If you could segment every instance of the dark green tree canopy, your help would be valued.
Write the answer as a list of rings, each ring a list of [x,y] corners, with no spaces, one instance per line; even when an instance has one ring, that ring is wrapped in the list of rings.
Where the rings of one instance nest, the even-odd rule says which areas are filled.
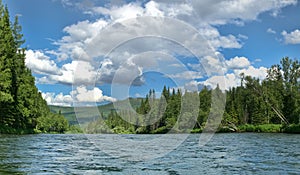
[[[39,127],[44,124],[40,122],[48,121],[45,118],[56,120],[66,126],[66,120],[62,117],[55,117],[51,114],[46,102],[42,97],[35,85],[35,79],[32,75],[30,70],[25,65],[25,48],[21,48],[24,41],[22,32],[21,34],[22,27],[19,25],[18,16],[13,23],[10,20],[8,8],[3,6],[0,0],[0,112],[0,133],[15,133],[34,132],[35,129],[43,129],[46,127]],[[66,127],[59,126],[58,132],[62,132]],[[56,129],[49,129],[49,130],[53,131]],[[46,128],[44,131],[47,132]]]

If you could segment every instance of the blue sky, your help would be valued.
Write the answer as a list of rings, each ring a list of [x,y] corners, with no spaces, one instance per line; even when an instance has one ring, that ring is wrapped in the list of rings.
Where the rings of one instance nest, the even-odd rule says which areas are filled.
[[[27,49],[26,56],[26,64],[34,74],[37,86],[49,104],[70,106],[75,101],[83,105],[87,105],[123,99],[129,96],[134,97],[144,96],[152,88],[159,94],[164,84],[171,87],[192,90],[199,86],[206,85],[213,87],[219,84],[221,88],[226,89],[238,85],[240,81],[239,74],[244,73],[261,79],[265,77],[267,68],[274,64],[278,64],[281,58],[287,56],[300,59],[300,3],[296,0],[273,0],[263,1],[255,0],[247,1],[241,0],[227,1],[191,0],[170,2],[166,1],[128,1],[116,0],[112,1],[78,0],[28,0],[24,1],[12,0],[3,0],[8,6],[12,17],[19,14]]]

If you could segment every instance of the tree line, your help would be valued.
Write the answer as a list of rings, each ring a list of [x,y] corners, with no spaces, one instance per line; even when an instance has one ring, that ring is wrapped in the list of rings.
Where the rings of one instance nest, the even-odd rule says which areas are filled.
[[[300,132],[300,64],[299,60],[286,57],[281,59],[280,64],[273,65],[268,69],[266,78],[263,80],[241,74],[241,81],[239,87],[233,87],[225,91],[221,91],[219,87],[212,89],[208,87],[204,87],[198,92],[191,92],[171,89],[164,86],[160,97],[156,98],[155,90],[151,90],[141,102],[140,106],[134,111],[126,110],[118,111],[113,108],[108,116],[102,116],[101,119],[90,123],[86,130],[91,133],[142,133],[146,134],[150,133],[185,132],[202,132],[209,125],[219,132],[236,132],[240,131],[263,132]]]
[[[61,114],[52,114],[49,109],[45,100],[43,99],[41,94],[35,85],[35,80],[30,69],[25,66],[25,48],[21,48],[24,43],[23,36],[21,33],[22,28],[19,24],[18,16],[16,16],[14,22],[11,22],[7,6],[4,6],[0,0],[0,133],[24,133],[47,132],[64,132],[68,127],[68,122]]]

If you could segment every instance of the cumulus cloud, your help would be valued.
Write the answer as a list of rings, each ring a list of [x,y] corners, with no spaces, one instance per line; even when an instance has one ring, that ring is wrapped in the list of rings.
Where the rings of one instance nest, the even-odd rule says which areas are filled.
[[[60,94],[55,95],[55,93],[45,92],[47,93],[42,93],[42,96],[46,101],[48,105],[63,106],[72,106],[73,102],[73,99],[71,95],[63,95],[63,93],[58,93]]]
[[[61,69],[61,75],[49,75],[49,80],[55,81],[64,84],[92,84],[94,83],[95,85],[95,80],[97,72],[91,64],[90,62],[84,61],[73,61],[70,63],[64,64]]]
[[[216,24],[221,24],[234,23],[240,25],[242,25],[244,21],[256,20],[259,15],[264,12],[270,12],[274,15],[279,13],[280,9],[286,6],[291,5],[297,5],[297,0],[284,0],[286,1],[278,0],[270,0],[266,1],[254,0],[249,1],[241,0],[235,0],[231,1],[223,0],[216,1],[204,0],[198,1],[200,0],[190,0],[191,3],[197,14],[198,20],[202,20],[206,21],[211,24],[215,25]]]
[[[131,62],[127,62],[123,64],[116,70],[116,71],[113,78],[112,83],[117,84],[121,84],[137,86],[144,84],[144,80],[142,76],[143,74],[143,68],[138,66],[135,64]]]
[[[210,43],[213,48],[217,50],[219,48],[241,48],[242,46],[242,44],[240,43],[238,38],[232,35],[224,36],[223,36],[219,33],[218,29],[209,25],[208,25],[198,28],[199,33]],[[241,39],[244,39],[244,36],[242,36]]]
[[[84,1],[74,0],[75,1],[65,0],[61,0],[65,5],[76,6],[85,11],[85,13],[94,15],[99,14],[111,16],[114,16],[114,19],[119,18],[123,18],[124,16],[133,17],[144,14],[148,11],[153,12],[146,15],[161,15],[179,18],[186,21],[191,22],[202,21],[213,25],[218,24],[234,23],[241,25],[245,21],[256,20],[259,15],[264,12],[270,12],[271,16],[276,16],[280,13],[280,9],[289,5],[293,5],[297,4],[297,0],[271,0],[265,1],[253,0],[249,1],[239,0],[228,1],[224,0],[213,1],[207,0],[191,0],[187,1],[177,0],[171,2],[164,0],[153,0],[146,3],[143,10],[141,3],[136,2],[132,2],[129,4],[125,4],[121,1],[113,1],[108,4],[110,7],[97,6],[97,1],[93,0],[90,0],[88,4]],[[122,9],[125,15],[120,14],[122,11],[118,9]]]
[[[228,90],[229,88],[238,86],[241,82],[241,73],[244,73],[245,76],[251,76],[255,78],[257,78],[261,80],[265,79],[267,74],[267,68],[263,67],[256,68],[252,66],[249,66],[249,67],[242,69],[237,69],[232,72],[234,73],[227,73],[223,75],[213,76],[204,81],[200,82],[198,82],[198,84],[202,84],[209,87],[214,88],[218,85],[219,85],[220,89],[224,90]]]
[[[300,30],[298,29],[295,30],[289,33],[285,31],[284,31],[281,33],[284,38],[284,42],[287,44],[300,44]]]
[[[137,2],[132,2],[127,4],[121,3],[111,3],[103,6],[96,6],[96,4],[93,0],[93,6],[86,6],[91,13],[94,14],[104,15],[108,20],[103,20],[103,18],[96,22],[84,21],[66,28],[63,30],[70,35],[62,39],[65,40],[70,40],[70,38],[80,38],[86,42],[86,38],[94,38],[96,32],[93,27],[94,25],[98,31],[110,22],[119,23],[113,27],[117,28],[121,28],[121,31],[125,29],[129,26],[123,23],[123,21],[143,16],[166,17],[176,18],[189,23],[197,28],[202,35],[206,37],[215,49],[222,48],[241,48],[242,46],[239,41],[239,39],[232,35],[224,36],[220,35],[218,31],[213,25],[217,24],[238,23],[242,23],[245,21],[256,20],[259,14],[269,11],[272,12],[278,12],[282,8],[289,5],[294,5],[298,2],[295,0],[289,0],[285,1],[277,0],[273,0],[261,2],[257,0],[247,1],[240,0],[230,1],[213,1],[204,0],[202,1],[194,0],[188,1],[175,1],[171,3],[166,1],[150,1],[144,4]],[[116,38],[111,34],[106,36],[111,41],[107,41],[102,38],[105,44],[110,44],[115,45],[111,42]],[[117,34],[121,38],[129,34],[111,30],[112,33]],[[69,1],[64,0],[63,2],[68,5],[73,4],[73,5],[84,4],[77,1],[72,3]],[[83,52],[78,48],[74,51],[77,55],[86,55]],[[138,21],[129,25],[138,26],[145,25],[145,22],[141,23]],[[173,31],[177,35],[183,31],[176,28],[167,31]],[[149,29],[149,27],[142,29],[147,31],[152,29],[152,28],[156,30],[154,23]],[[88,37],[87,34],[93,34]],[[69,43],[70,45],[74,45],[74,43]],[[154,21],[146,21],[150,23]],[[148,33],[152,34],[150,30]],[[258,7],[257,4],[261,4]]]
[[[67,59],[70,58],[74,60],[81,60],[90,61],[93,59],[90,55],[86,50],[85,45],[91,41],[94,37],[98,35],[101,30],[102,29],[109,24],[108,23],[108,22],[102,19],[99,19],[94,22],[91,22],[87,20],[78,22],[77,24],[74,24],[66,27],[62,30],[67,34],[58,41],[54,42],[54,44],[58,46],[58,50],[54,52],[58,57],[60,62]]]
[[[38,51],[29,50],[24,52],[26,55],[25,64],[32,72],[40,74],[60,74],[60,71],[56,64],[56,63],[43,53],[44,52]]]
[[[245,76],[251,76],[257,78],[261,80],[265,79],[267,75],[267,70],[269,70],[265,67],[262,67],[256,68],[252,66],[250,66],[247,68],[234,70],[235,75],[239,76],[242,72],[243,74],[244,72]]]
[[[275,16],[279,13],[281,8],[296,4],[297,0],[271,0],[265,1],[253,0],[249,1],[239,0],[228,1],[224,0],[213,1],[207,0],[171,1],[159,1],[120,3],[100,3],[94,0],[85,1],[73,0],[62,0],[63,5],[77,7],[86,13],[93,15],[93,21],[88,20],[80,21],[63,29],[65,36],[54,43],[58,46],[57,50],[47,52],[57,57],[57,60],[68,62],[59,68],[50,58],[41,53],[42,56],[30,56],[41,62],[37,65],[32,61],[27,65],[37,72],[48,73],[37,81],[41,83],[57,83],[83,85],[100,84],[109,84],[113,82],[124,84],[130,83],[137,86],[144,84],[143,72],[152,67],[161,66],[161,71],[167,67],[162,62],[147,55],[140,55],[144,52],[152,52],[152,57],[160,57],[153,52],[162,52],[167,55],[187,57],[194,53],[200,61],[187,64],[191,71],[175,72],[172,76],[179,79],[186,78],[201,78],[204,74],[210,78],[204,83],[212,85],[222,80],[220,76],[225,74],[226,85],[222,85],[224,89],[237,84],[239,73],[243,71],[261,78],[265,70],[261,68],[254,68],[246,57],[235,57],[225,61],[222,54],[217,53],[221,50],[231,48],[239,48],[243,47],[242,41],[248,36],[228,34],[223,36],[215,26],[229,24],[243,25],[247,21],[257,20],[261,13],[268,12]],[[299,29],[289,33],[282,31],[286,43],[299,44]],[[89,94],[91,90],[79,89],[83,93]],[[173,62],[169,67],[181,65]],[[267,32],[275,33],[270,27]],[[233,69],[232,73],[227,73],[229,69]],[[186,48],[190,50],[179,49],[177,48]]]
[[[132,2],[128,4],[124,4],[120,5],[116,4],[112,4],[110,8],[99,7],[95,7],[91,9],[91,12],[95,14],[106,15],[110,16],[110,20],[120,21],[137,17],[142,16],[171,17],[177,17],[181,15],[191,15],[193,11],[193,7],[189,4],[185,3],[177,3],[180,2],[165,3],[162,1],[150,1],[146,3],[145,4],[142,8],[142,4],[138,2]]]
[[[246,39],[246,36],[221,35],[218,30],[214,25],[221,25],[229,23],[241,24],[245,21],[256,20],[259,14],[266,12],[277,12],[283,7],[296,4],[295,0],[282,1],[278,0],[273,0],[262,2],[257,0],[249,1],[235,0],[237,1],[210,1],[206,0],[202,1],[195,0],[187,1],[175,1],[171,3],[166,1],[150,1],[143,4],[139,2],[121,3],[112,3],[100,6],[96,1],[92,1],[88,6],[84,2],[64,0],[62,2],[68,6],[75,6],[79,7],[89,14],[98,15],[102,15],[95,21],[84,20],[64,28],[65,36],[55,43],[59,47],[56,53],[61,61],[71,57],[72,62],[62,66],[62,76],[52,75],[48,77],[53,81],[69,84],[73,83],[74,76],[72,76],[74,61],[83,61],[90,62],[91,66],[86,66],[87,71],[82,73],[86,78],[86,83],[90,82],[97,78],[97,82],[102,83],[111,83],[117,69],[124,74],[139,77],[146,66],[142,62],[134,61],[130,64],[123,60],[131,57],[123,57],[120,64],[115,58],[108,58],[112,64],[103,64],[99,70],[98,77],[95,77],[95,72],[97,68],[103,61],[106,54],[113,50],[121,44],[127,46],[114,55],[121,55],[125,50],[130,55],[152,50],[153,51],[160,51],[163,47],[169,49],[168,54],[178,51],[175,49],[174,44],[147,38],[134,41],[131,39],[142,36],[157,36],[171,39],[181,44],[185,47],[191,49],[196,55],[201,57],[200,63],[204,66],[208,75],[220,74],[227,71],[227,67],[222,64],[220,59],[216,59],[215,50],[230,48],[242,48],[241,40]],[[228,68],[243,68],[249,66],[248,60],[235,58],[237,59],[228,61]],[[175,18],[191,24],[193,27],[187,29],[186,24],[176,21]],[[80,82],[84,82],[84,78],[79,75],[76,79]],[[139,85],[143,82],[142,77],[140,77],[136,84]],[[100,59],[98,65],[93,62],[95,58]],[[156,17],[154,18],[140,18],[146,16]],[[180,51],[179,55],[188,54]],[[158,17],[169,17],[162,20]],[[128,82],[128,78],[124,77],[124,81]],[[129,74],[131,69],[134,74]],[[195,36],[195,29],[198,33]],[[259,2],[260,6],[256,6]]]
[[[207,76],[218,75],[223,75],[226,71],[227,73],[227,68],[225,64],[224,65],[224,60],[219,58],[216,56],[205,56],[201,61],[200,59],[200,63],[198,71],[205,71],[205,72]],[[192,67],[197,68],[197,64],[196,66],[192,66]]]
[[[85,105],[85,106],[90,105],[93,103],[104,102],[104,101],[111,102],[115,102],[116,100],[115,98],[104,95],[102,90],[96,87],[89,89],[87,87],[83,86],[77,86],[75,90],[71,91],[70,94],[65,95],[62,93],[57,94],[48,92],[44,93],[42,93],[42,97],[46,100],[49,105],[62,106],[73,106],[74,103],[78,104]]]
[[[144,14],[144,8],[142,8],[140,3],[132,3],[134,2],[120,6],[112,6],[111,8],[97,7],[96,7],[92,9],[94,13],[96,13],[109,16],[111,20],[116,21],[120,21],[128,19],[135,18]],[[154,9],[155,11],[155,6]]]
[[[108,96],[103,95],[103,91],[100,89],[96,87],[95,87],[91,89],[86,89],[88,88],[84,86],[80,86],[76,88],[77,89],[71,92],[71,93],[75,102],[80,103],[85,103],[102,102],[107,101],[112,102],[116,101],[116,99]]]
[[[240,69],[249,67],[251,64],[249,60],[245,57],[237,57],[236,55],[236,57],[229,59],[231,60],[226,60],[225,62],[229,70],[230,69]]]
[[[222,90],[227,90],[232,87],[235,87],[239,85],[239,79],[235,74],[231,73],[230,73],[223,76],[213,76],[206,80],[206,81],[199,83],[212,88],[216,88],[218,84],[220,88]]]
[[[99,54],[105,54],[111,50],[113,45],[115,47],[119,44],[133,37],[150,35],[155,36],[161,36],[172,39],[176,39],[180,43],[184,43],[187,45],[185,46],[203,48],[202,42],[194,43],[192,37],[194,31],[189,30],[187,31],[182,28],[187,26],[182,24],[179,27],[177,22],[169,20],[169,23],[164,23],[160,20],[148,18],[144,18],[139,20],[134,18],[143,16],[166,17],[179,17],[184,14],[187,15],[191,15],[193,10],[194,10],[191,4],[183,3],[171,3],[171,4],[153,1],[149,1],[143,6],[139,3],[133,2],[119,6],[97,7],[93,8],[94,12],[107,16],[106,20],[102,18],[94,22],[88,21],[83,21],[65,28],[64,31],[67,35],[63,37],[60,41],[56,43],[59,47],[59,51],[62,53],[68,54],[70,58],[77,59],[89,59],[92,57],[99,56]],[[199,28],[199,34],[209,41],[213,49],[224,48],[240,48],[241,45],[236,37],[232,35],[225,36],[221,36],[217,29],[209,25],[202,25],[204,26]],[[150,48],[157,45],[157,43],[152,43],[146,40],[145,44],[139,45],[139,48]],[[115,25],[109,26],[109,30],[101,31],[108,23],[112,23]],[[205,24],[205,22],[201,20],[201,24]],[[166,25],[162,29],[161,25]]]
[[[36,83],[39,84],[49,84],[47,85],[51,84],[55,84],[58,82],[50,79],[49,78],[48,76],[44,76],[39,78],[36,77],[35,80],[36,78]]]

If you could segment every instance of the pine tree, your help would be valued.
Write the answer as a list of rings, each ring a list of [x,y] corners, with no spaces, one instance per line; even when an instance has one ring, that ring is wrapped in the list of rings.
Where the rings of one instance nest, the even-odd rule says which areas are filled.
[[[197,128],[200,128],[205,125],[205,123],[207,120],[211,107],[211,90],[209,90],[206,86],[200,91],[199,95],[200,103],[199,108],[199,112],[197,122]]]
[[[7,7],[3,7],[2,2],[0,6],[1,7],[0,32],[0,70],[1,74],[0,79],[1,84],[0,85],[0,107],[2,111],[2,124],[8,127],[12,126],[16,122],[14,117],[15,113],[14,103],[15,97],[13,92],[15,87],[11,86],[15,83],[12,81],[15,77],[13,70],[13,61],[15,56],[16,50],[14,44],[14,40],[10,24],[8,9]]]
[[[41,129],[42,132],[53,131],[61,132],[68,128],[68,124],[66,119],[60,115],[51,114],[46,102],[42,97],[41,93],[38,90],[35,85],[35,80],[30,70],[25,65],[25,49],[21,48],[24,41],[21,32],[22,29],[18,21],[18,17],[16,17],[13,25],[10,21],[8,8],[3,6],[0,0],[0,111],[1,109],[0,118],[0,133],[15,132],[23,133],[26,132],[32,132],[37,128]],[[49,122],[56,126],[45,127]],[[49,128],[44,130],[43,128]]]

